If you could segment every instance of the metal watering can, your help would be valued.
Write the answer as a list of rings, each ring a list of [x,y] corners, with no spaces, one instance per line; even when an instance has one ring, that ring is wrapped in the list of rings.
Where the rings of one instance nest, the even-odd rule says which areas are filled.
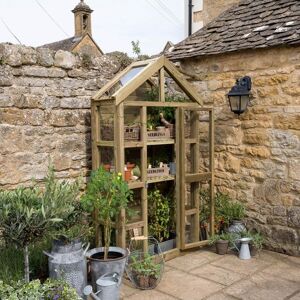
[[[113,272],[115,273],[109,273],[105,274],[98,279],[96,283],[97,283],[97,291],[98,292],[94,293],[91,285],[86,286],[83,291],[84,296],[90,296],[92,299],[97,300],[119,300],[120,296],[120,286],[121,282],[119,273]]]
[[[87,283],[87,264],[85,255],[89,247],[89,243],[85,249],[83,249],[84,245],[81,243],[74,243],[74,244],[62,246],[53,246],[51,253],[44,251],[43,250],[44,254],[48,256],[49,273],[49,277],[55,279],[62,279],[69,283],[73,287],[77,290],[77,293],[81,296],[83,296],[82,291]]]

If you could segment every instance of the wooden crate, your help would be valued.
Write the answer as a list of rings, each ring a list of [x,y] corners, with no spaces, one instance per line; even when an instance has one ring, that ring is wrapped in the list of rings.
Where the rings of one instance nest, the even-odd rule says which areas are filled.
[[[170,132],[169,128],[166,128],[163,130],[147,131],[147,139],[150,140],[159,140],[170,139]]]
[[[165,165],[164,163],[163,167],[155,168],[148,168],[147,171],[147,178],[160,177],[164,176],[168,176],[169,174],[169,168],[166,163]]]
[[[127,141],[136,141],[140,140],[140,126],[138,125],[134,125],[130,126],[124,126],[124,140]],[[104,124],[106,125],[102,125],[100,129],[101,135],[101,140],[106,141],[113,141],[114,139],[114,128],[113,124]]]

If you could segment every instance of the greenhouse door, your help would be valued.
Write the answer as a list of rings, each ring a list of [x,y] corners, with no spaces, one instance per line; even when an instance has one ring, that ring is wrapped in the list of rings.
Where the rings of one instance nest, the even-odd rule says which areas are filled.
[[[179,154],[177,162],[179,166],[177,170],[176,183],[178,185],[177,194],[177,202],[178,220],[180,225],[177,232],[179,247],[182,250],[188,249],[207,244],[207,234],[204,238],[200,231],[200,192],[201,184],[204,183],[209,186],[210,210],[210,219],[208,222],[209,233],[212,234],[214,229],[214,199],[213,195],[214,185],[214,121],[212,109],[192,109],[178,108],[176,118],[177,127],[176,130],[176,139],[180,142],[176,142],[176,153]]]

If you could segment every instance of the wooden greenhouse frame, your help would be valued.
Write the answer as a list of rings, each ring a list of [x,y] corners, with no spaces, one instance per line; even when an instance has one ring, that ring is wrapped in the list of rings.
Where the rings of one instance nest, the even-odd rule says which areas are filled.
[[[92,99],[92,164],[94,171],[102,164],[101,149],[106,148],[113,149],[115,171],[124,174],[125,156],[125,149],[140,149],[141,177],[139,181],[129,182],[129,188],[134,189],[140,189],[141,205],[142,216],[140,221],[131,223],[126,221],[125,210],[121,214],[118,223],[114,225],[117,232],[117,245],[126,248],[126,231],[140,228],[143,236],[148,236],[148,217],[147,210],[148,206],[147,191],[149,184],[169,180],[175,182],[176,216],[176,248],[166,253],[166,260],[175,257],[182,250],[188,249],[207,244],[208,240],[200,240],[199,225],[200,198],[199,193],[200,185],[203,181],[209,184],[210,207],[211,211],[210,218],[210,233],[214,235],[214,115],[213,108],[204,108],[200,97],[192,86],[165,56],[144,61],[134,62],[98,91]],[[148,107],[171,107],[175,109],[176,124],[175,129],[175,138],[163,140],[147,140],[147,111]],[[149,145],[173,145],[176,158],[176,176],[167,176],[159,178],[147,178],[147,151]],[[209,131],[209,166],[206,172],[200,172],[199,149],[200,145],[199,130],[200,123],[199,119],[202,112],[208,113]],[[129,108],[133,108],[139,111],[140,124],[140,139],[136,141],[125,141],[124,136],[124,111]],[[167,102],[165,96],[165,77],[167,73],[188,97],[190,101],[182,102]],[[159,94],[157,101],[146,101],[134,94],[141,86],[148,83],[154,85],[153,77],[157,78]],[[108,111],[112,114],[114,133],[114,138],[108,141],[101,138],[101,115],[102,111]],[[192,239],[188,243],[186,239],[186,228],[187,218],[193,219]],[[191,130],[189,139],[185,135],[185,118],[186,112],[190,113],[190,120]],[[186,171],[186,147],[190,147],[190,171]],[[187,207],[187,192],[186,185],[190,185],[189,194],[193,203],[192,207]],[[99,239],[99,231],[95,234]]]

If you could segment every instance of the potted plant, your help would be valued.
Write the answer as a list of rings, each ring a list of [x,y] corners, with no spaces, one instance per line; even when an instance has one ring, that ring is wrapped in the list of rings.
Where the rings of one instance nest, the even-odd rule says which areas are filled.
[[[210,237],[209,242],[210,245],[216,244],[216,253],[220,255],[222,255],[226,254],[228,250],[229,244],[233,242],[233,235],[229,233],[223,233],[219,235],[214,235]]]
[[[234,233],[240,233],[247,230],[242,220],[244,218],[245,214],[245,209],[244,205],[238,202],[230,202],[228,203],[227,212],[228,216],[230,225],[228,229],[229,232]]]
[[[120,215],[121,209],[128,209],[128,203],[132,198],[132,193],[127,184],[122,178],[121,172],[117,174],[105,171],[103,167],[101,167],[93,172],[87,185],[86,192],[82,198],[81,202],[85,210],[91,214],[93,214],[103,226],[104,230],[104,242],[103,247],[93,249],[87,252],[87,256],[90,262],[92,273],[92,283],[95,288],[96,286],[96,280],[106,273],[118,272],[122,278],[128,253],[128,250],[117,247],[111,247],[111,239],[113,222],[117,222]]]
[[[161,278],[163,266],[160,261],[156,261],[158,257],[152,256],[147,253],[139,255],[132,255],[130,258],[129,267],[130,277],[132,281],[137,288],[144,289],[151,289],[155,288],[158,284]]]
[[[264,238],[261,233],[257,232],[250,231],[246,231],[241,234],[241,237],[244,237],[251,238],[251,242],[249,243],[249,247],[251,256],[255,256],[262,250],[264,241]]]
[[[46,178],[45,187],[42,189],[38,187],[32,187],[26,188],[22,187],[11,191],[0,191],[0,226],[1,230],[0,234],[4,239],[6,243],[10,243],[23,249],[24,255],[24,265],[25,281],[29,282],[29,277],[30,273],[29,266],[29,246],[41,240],[55,228],[57,223],[63,221],[74,209],[73,203],[67,201],[69,196],[72,200],[78,189],[77,184],[69,184],[67,181],[59,182],[54,179],[54,170],[50,168]]]
[[[176,244],[175,236],[172,236],[171,230],[171,214],[170,199],[162,195],[160,191],[156,189],[150,192],[148,196],[149,207],[148,210],[148,216],[149,230],[150,234],[158,240],[161,249],[163,253],[174,248]]]

